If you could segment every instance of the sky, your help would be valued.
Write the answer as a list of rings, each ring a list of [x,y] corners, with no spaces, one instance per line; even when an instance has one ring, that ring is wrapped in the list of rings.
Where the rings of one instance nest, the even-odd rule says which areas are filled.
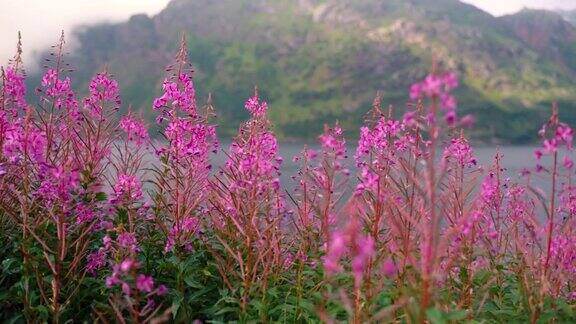
[[[0,65],[5,65],[10,58],[14,55],[18,31],[22,31],[25,63],[29,70],[37,67],[36,60],[38,53],[57,41],[62,29],[69,35],[76,25],[90,24],[107,21],[112,22],[127,20],[132,14],[141,13],[153,15],[161,11],[170,0],[0,0]],[[576,0],[463,0],[489,12],[495,15],[501,15],[515,12],[525,7],[555,9],[576,9]]]
[[[153,15],[161,11],[170,0],[0,0],[0,65],[6,65],[7,61],[12,58],[16,50],[17,36],[18,31],[22,32],[24,55],[24,62],[28,69],[36,68],[35,62],[39,52],[56,43],[63,29],[69,36],[75,26],[102,22],[116,22],[126,20],[133,14],[142,13]]]
[[[474,5],[497,16],[516,12],[526,7],[531,8],[556,9],[576,9],[576,0],[461,0]],[[428,0],[433,1],[435,0]]]

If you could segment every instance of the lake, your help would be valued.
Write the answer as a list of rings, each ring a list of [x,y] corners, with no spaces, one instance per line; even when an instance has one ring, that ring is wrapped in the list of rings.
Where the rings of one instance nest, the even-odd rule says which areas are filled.
[[[532,170],[536,167],[536,161],[533,153],[537,146],[499,146],[502,157],[501,163],[504,170],[504,174],[512,180],[521,180],[519,175],[523,168],[528,168]],[[289,188],[294,187],[294,181],[290,177],[295,175],[298,169],[298,164],[293,162],[293,157],[299,154],[304,149],[304,144],[286,143],[280,143],[279,146],[281,155],[284,159],[282,167],[281,181],[284,187]],[[487,170],[492,164],[497,148],[493,146],[474,147],[474,154],[478,161],[478,166],[482,166]],[[214,159],[213,163],[216,169],[225,163],[226,156],[221,149],[227,150],[230,144],[230,142],[223,143],[219,152]],[[357,170],[354,161],[354,155],[357,148],[353,145],[348,145],[348,160],[347,164],[353,176]],[[532,178],[535,183],[545,188],[548,181],[537,176]],[[545,166],[551,164],[551,158],[544,157],[541,162]],[[319,145],[315,145],[305,144],[310,148],[316,150],[320,149]]]

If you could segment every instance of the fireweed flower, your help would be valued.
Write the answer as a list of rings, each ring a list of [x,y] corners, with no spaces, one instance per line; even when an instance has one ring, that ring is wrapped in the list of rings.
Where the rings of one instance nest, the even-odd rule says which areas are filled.
[[[143,120],[137,119],[130,114],[123,117],[122,118],[119,125],[122,130],[126,133],[128,141],[136,143],[137,145],[141,145],[148,141],[149,138],[147,129]]]
[[[39,176],[41,180],[40,186],[36,191],[36,195],[44,200],[46,206],[52,206],[57,202],[63,204],[61,208],[70,208],[70,205],[72,197],[72,191],[78,188],[80,184],[79,172],[75,170],[69,170],[69,168],[62,165],[55,167],[44,165],[41,169]]]
[[[136,252],[139,251],[138,243],[136,237],[134,233],[127,232],[123,232],[118,235],[117,240],[118,245],[122,248],[124,248],[132,252]]]
[[[178,71],[166,78],[163,83],[161,96],[156,98],[153,103],[153,109],[160,112],[155,120],[160,124],[166,120],[167,124],[162,133],[168,142],[157,148],[156,153],[162,162],[157,174],[162,174],[161,179],[157,179],[161,190],[167,194],[159,198],[163,204],[168,205],[167,217],[162,220],[165,224],[163,227],[166,238],[165,251],[184,246],[188,251],[192,237],[197,231],[197,217],[206,204],[206,198],[210,191],[205,189],[209,187],[209,177],[212,166],[209,155],[217,152],[219,144],[216,132],[216,126],[209,124],[212,109],[207,107],[203,114],[199,113],[196,101],[196,95],[193,79],[193,72],[188,61],[187,45],[183,38],[176,59],[176,63],[168,68],[169,71]],[[168,190],[163,186],[169,186]]]
[[[44,162],[45,158],[46,146],[47,140],[45,135],[42,131],[38,130],[34,127],[25,127],[19,119],[18,121],[10,125],[4,134],[4,143],[2,150],[5,157],[12,163],[18,162],[27,155],[29,157],[34,161],[38,163]]]
[[[399,141],[405,143],[397,146],[403,146],[414,142],[414,139],[408,135],[404,135],[403,132],[407,126],[403,123],[393,119],[387,119],[384,117],[380,117],[375,126],[371,129],[367,127],[362,127],[360,130],[360,137],[355,157],[357,165],[361,166],[366,164],[364,159],[369,156],[371,152],[375,153],[378,157],[390,156],[394,156],[394,149],[390,150],[392,145],[395,141]]]
[[[155,311],[156,303],[153,296],[162,296],[166,294],[168,290],[163,284],[157,287],[153,277],[139,272],[140,264],[131,258],[126,258],[118,264],[113,265],[111,275],[106,278],[105,283],[108,288],[119,287],[122,292],[127,297],[128,306],[138,313],[147,313]],[[133,296],[138,296],[140,293],[145,293],[145,298],[146,304],[143,306],[135,301]]]
[[[372,128],[364,126],[360,130],[360,136],[355,156],[356,163],[360,170],[359,182],[356,188],[356,195],[360,195],[367,191],[377,196],[379,195],[378,200],[383,198],[384,192],[378,192],[378,188],[380,184],[381,175],[387,167],[395,164],[400,155],[408,152],[416,155],[414,148],[416,141],[413,135],[406,132],[406,124],[400,121],[392,119],[388,119],[382,116],[378,118],[377,122]]]
[[[493,204],[497,201],[498,197],[499,191],[498,185],[495,179],[493,174],[491,174],[485,178],[481,185],[481,196],[484,202],[489,205]]]
[[[563,165],[566,169],[572,169],[574,165],[574,161],[567,155],[565,155],[562,161]]]
[[[265,122],[261,121],[261,113],[265,113],[265,110],[256,109],[251,112],[253,118],[244,125],[245,129],[241,131],[246,137],[239,137],[234,140],[230,147],[230,157],[226,163],[227,169],[240,175],[231,185],[231,189],[238,190],[247,190],[251,188],[256,188],[258,195],[264,195],[269,189],[276,194],[280,194],[279,182],[279,178],[282,159],[278,153],[278,143],[276,138],[272,132],[266,129]],[[259,107],[266,106],[265,102],[260,102],[258,97],[253,97],[248,100],[245,106],[250,107],[258,106]],[[282,204],[278,199],[277,203]]]
[[[95,210],[94,211],[94,206],[89,206],[83,203],[78,203],[74,209],[74,214],[76,217],[76,223],[78,224],[82,224],[90,222],[97,218],[97,214]]]
[[[197,116],[196,95],[193,80],[191,75],[186,73],[180,73],[175,79],[165,79],[162,88],[164,92],[162,96],[154,99],[153,106],[154,110],[160,110],[161,114],[157,120],[160,120],[168,116],[172,116],[174,113],[167,109],[170,104],[176,111],[187,113],[190,116],[194,117]]]
[[[382,272],[387,278],[392,279],[396,276],[397,272],[397,268],[394,262],[391,258],[387,258],[382,264],[382,268],[381,270]]]
[[[143,292],[151,292],[154,288],[154,281],[152,277],[141,274],[139,274],[136,279],[136,285],[137,289]]]
[[[576,186],[569,185],[565,185],[561,192],[560,197],[561,206],[560,208],[569,215],[576,215]]]
[[[160,285],[157,289],[157,295],[162,296],[166,294],[167,294],[168,290],[168,288],[164,285]]]
[[[180,223],[173,226],[168,234],[164,250],[166,253],[172,250],[175,244],[177,239],[180,235],[191,236],[195,235],[199,232],[200,228],[200,222],[197,217],[189,216]],[[192,251],[192,245],[187,243],[186,242],[185,247],[187,251]]]
[[[573,137],[573,133],[574,135],[573,129],[568,126],[568,125],[561,123],[559,123],[561,124],[557,127],[555,137],[557,141],[563,141],[568,149],[572,149]]]
[[[75,94],[71,87],[71,81],[69,77],[65,77],[64,79],[60,79],[59,73],[54,69],[48,69],[42,78],[42,92],[46,96],[44,100],[53,102],[55,107],[59,109],[65,109],[77,116],[78,108],[78,103],[76,99]]]
[[[573,129],[566,124],[558,121],[557,110],[554,110],[553,116],[549,122],[543,125],[539,132],[539,135],[542,139],[542,147],[534,151],[534,156],[538,161],[544,155],[551,155],[556,153],[561,148],[565,148],[569,151],[572,151],[573,147]],[[566,164],[570,166],[570,163]]]
[[[218,143],[217,144],[216,130],[214,126],[196,122],[190,119],[183,119],[177,118],[169,123],[165,131],[166,138],[169,142],[169,146],[160,150],[159,154],[176,160],[187,159],[193,160],[199,170],[208,171],[211,167],[209,161],[209,155],[216,150]]]
[[[548,139],[544,140],[543,145],[543,153],[546,154],[551,154],[557,152],[558,146],[558,141],[554,138],[550,139]]]
[[[104,249],[100,249],[91,253],[87,256],[87,262],[86,269],[89,274],[93,276],[97,274],[98,270],[106,266],[107,262],[107,254],[105,250]]]
[[[369,259],[375,254],[375,243],[372,237],[364,235],[359,232],[359,228],[355,224],[358,220],[351,220],[344,232],[336,231],[332,233],[327,252],[323,259],[324,270],[329,274],[340,272],[344,269],[341,264],[341,260],[347,255],[351,258],[351,273],[355,280],[355,285],[359,286],[361,282]]]
[[[322,149],[323,155],[329,154],[333,154],[335,159],[336,167],[341,169],[341,160],[346,159],[346,143],[343,137],[343,132],[341,127],[337,124],[332,128],[326,127],[325,131],[319,138]],[[314,152],[310,154],[314,154]]]
[[[438,76],[434,74],[430,74],[422,81],[421,86],[422,90],[426,96],[430,97],[439,95],[443,93],[442,88],[444,84],[442,77]]]
[[[110,78],[106,71],[98,74],[91,80],[89,87],[89,96],[84,101],[86,109],[95,117],[102,117],[103,107],[105,104],[110,103],[117,109],[121,103],[118,84],[116,80]]]
[[[352,269],[352,273],[355,280],[357,286],[359,286],[362,281],[363,276],[369,259],[374,255],[375,249],[375,243],[372,237],[368,236],[362,236],[355,238],[358,240],[355,242],[356,246],[356,254],[353,256],[351,265]]]
[[[424,80],[411,86],[410,93],[410,98],[413,100],[424,99],[425,97],[430,98],[438,98],[440,106],[445,113],[444,118],[448,125],[454,125],[457,121],[457,113],[456,115],[457,102],[455,97],[451,93],[458,85],[458,78],[456,74],[452,72],[450,72],[443,74],[431,74],[426,76]],[[431,116],[433,119],[435,116]]]
[[[11,111],[14,116],[19,112],[25,110],[27,106],[26,97],[26,93],[25,78],[23,74],[11,67],[8,67],[5,72],[5,78],[3,86],[4,92],[4,100],[8,110]]]
[[[341,128],[337,122],[334,127],[324,126],[324,132],[318,138],[322,149],[317,152],[306,147],[294,160],[300,164],[297,176],[292,178],[299,184],[293,191],[296,198],[298,226],[306,230],[301,231],[302,236],[301,241],[313,243],[313,250],[320,249],[322,245],[327,244],[330,238],[330,230],[336,222],[335,210],[338,202],[342,196],[342,189],[347,184],[350,172],[344,165],[344,161],[347,157],[346,142]]]
[[[263,116],[266,114],[268,107],[266,102],[260,102],[258,96],[255,95],[247,100],[245,104],[245,108],[252,114],[252,116],[258,117]]]
[[[142,189],[142,185],[140,181],[136,176],[132,175],[120,174],[116,183],[113,188],[113,196],[112,203],[115,204],[119,202],[125,202],[130,203],[135,202],[143,198]]]
[[[348,240],[347,236],[343,233],[336,231],[332,233],[331,239],[329,244],[329,248],[324,258],[324,268],[327,273],[330,274],[336,273],[342,271],[342,267],[340,264],[341,259],[346,253],[348,249]]]
[[[443,156],[447,160],[453,160],[457,161],[459,165],[464,166],[470,167],[478,164],[474,156],[472,148],[468,142],[467,139],[462,136],[455,139],[452,139],[449,145],[445,149]]]

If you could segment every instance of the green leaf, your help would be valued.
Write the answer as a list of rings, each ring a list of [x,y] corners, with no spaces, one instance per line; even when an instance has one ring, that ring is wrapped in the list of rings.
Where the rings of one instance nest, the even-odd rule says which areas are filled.
[[[95,197],[96,201],[103,202],[101,201],[106,201],[108,198],[106,193],[102,192],[97,192],[99,193],[96,193]]]
[[[453,310],[455,311],[451,311],[445,314],[445,317],[447,320],[456,321],[464,320],[465,319],[467,315],[467,311],[465,310]]]
[[[426,311],[426,315],[432,324],[443,324],[447,323],[446,319],[444,317],[443,313],[439,310],[435,308],[431,308]]]
[[[195,281],[193,277],[185,277],[184,280],[187,286],[198,289],[201,289],[205,287],[206,286],[202,284],[196,281]]]

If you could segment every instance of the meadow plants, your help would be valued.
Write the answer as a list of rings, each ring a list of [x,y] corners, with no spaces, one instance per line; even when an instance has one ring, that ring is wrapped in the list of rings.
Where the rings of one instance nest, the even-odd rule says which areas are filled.
[[[318,151],[307,147],[294,159],[300,166],[290,190],[280,180],[283,160],[265,102],[256,88],[244,105],[249,117],[226,150],[227,163],[215,169],[211,159],[220,148],[211,97],[204,106],[198,104],[185,38],[150,109],[155,110],[158,136],[149,136],[147,123],[133,110],[121,116],[120,86],[109,70],[95,74],[83,99],[77,97],[63,52],[65,44],[63,35],[54,48],[34,97],[28,93],[19,42],[16,57],[0,72],[0,225],[2,245],[0,275],[0,320],[20,322],[114,321],[119,323],[215,321],[266,322],[404,322],[408,323],[483,322],[567,322],[576,320],[576,235],[575,231],[576,187],[573,182],[573,129],[559,119],[557,105],[539,133],[542,147],[534,152],[538,167],[524,170],[516,180],[506,176],[501,164],[502,152],[496,151],[492,165],[479,166],[465,132],[474,123],[471,116],[459,117],[453,90],[458,86],[458,75],[436,69],[409,90],[410,103],[400,113],[382,109],[378,95],[360,132],[355,152],[349,152],[341,125],[326,126],[318,138]],[[351,159],[356,168],[346,168]],[[534,183],[547,183],[542,189]]]

